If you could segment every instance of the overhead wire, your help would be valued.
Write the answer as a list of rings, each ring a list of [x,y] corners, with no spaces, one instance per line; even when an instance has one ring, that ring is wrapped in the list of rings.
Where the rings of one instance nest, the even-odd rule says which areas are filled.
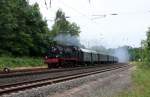
[[[78,14],[84,17],[89,21],[93,23],[97,24],[94,20],[93,22],[91,18],[89,18],[89,16],[82,12],[81,12],[74,8],[68,5],[61,0],[59,0],[63,5],[69,8]],[[88,23],[84,24],[87,25],[87,24]],[[85,26],[84,25],[84,27],[85,27]]]
[[[60,0],[58,1],[62,3],[60,4],[62,4],[66,7],[67,7],[73,11],[74,12],[84,17],[89,21],[93,23],[98,24],[96,21],[93,20],[95,20],[104,18],[110,15],[114,15],[112,16],[117,15],[127,15],[125,14],[129,15],[132,14],[136,14],[140,12],[120,12],[108,14],[99,14],[91,15],[89,16],[84,13],[69,5],[65,3],[63,2],[65,1]],[[49,0],[49,5],[51,8],[51,0]],[[45,0],[45,4],[48,9],[47,5],[46,0]],[[91,1],[92,0],[89,0],[89,4]],[[142,11],[142,15],[144,12],[145,11]],[[84,24],[87,25],[87,23]],[[149,12],[150,12],[150,11],[146,11]],[[140,13],[141,15],[141,12]],[[89,22],[88,21],[88,23],[89,23]]]
[[[87,15],[83,13],[72,7],[68,5],[61,0],[59,0],[63,5],[71,9],[77,13],[83,16],[87,17]]]

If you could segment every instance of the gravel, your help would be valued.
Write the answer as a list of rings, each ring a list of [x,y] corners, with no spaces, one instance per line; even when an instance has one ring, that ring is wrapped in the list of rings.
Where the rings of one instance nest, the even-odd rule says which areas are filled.
[[[124,90],[130,89],[132,84],[131,78],[130,74],[132,73],[126,72],[121,72],[120,74],[112,75],[108,77],[101,79],[100,77],[98,80],[90,82],[79,87],[74,88],[69,90],[62,93],[57,93],[54,95],[48,97],[115,97],[116,94]]]
[[[111,97],[117,93],[123,90],[124,89],[128,89],[131,85],[131,77],[130,79],[131,70],[126,69],[128,70],[122,71],[121,69],[119,70],[115,70],[103,73],[92,75],[86,77],[78,78],[76,79],[54,84],[49,85],[41,87],[31,89],[23,91],[17,92],[19,93],[13,93],[8,95],[4,95],[1,97]]]

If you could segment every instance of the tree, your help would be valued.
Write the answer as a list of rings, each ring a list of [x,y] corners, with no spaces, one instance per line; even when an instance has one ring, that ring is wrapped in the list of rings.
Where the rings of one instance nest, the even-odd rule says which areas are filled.
[[[140,55],[143,62],[147,64],[144,65],[149,66],[150,66],[149,61],[150,63],[150,28],[148,28],[147,35],[146,33],[147,37],[146,39],[141,41],[141,55]]]
[[[80,32],[80,27],[76,25],[78,24],[75,23],[71,23],[65,18],[69,18],[67,17],[66,17],[64,11],[63,13],[61,9],[60,9],[56,12],[56,16],[54,25],[52,27],[51,33],[54,37],[60,34],[69,34],[73,36],[78,36]]]
[[[142,42],[142,44],[144,47],[143,51],[144,55],[143,53],[144,57],[144,61],[150,62],[150,27],[147,32],[147,39],[146,40]]]
[[[132,48],[132,47],[128,49],[130,56],[130,60],[133,61],[137,61],[142,60],[141,53],[141,47],[137,48]]]
[[[45,20],[42,20],[42,16],[40,13],[38,4],[30,5],[29,4],[26,0],[0,0],[0,42],[0,54],[10,54],[18,56],[24,56],[28,55],[33,56],[42,55],[40,54],[44,53],[46,47],[49,43],[48,37],[49,35],[49,30],[47,26],[47,24]]]

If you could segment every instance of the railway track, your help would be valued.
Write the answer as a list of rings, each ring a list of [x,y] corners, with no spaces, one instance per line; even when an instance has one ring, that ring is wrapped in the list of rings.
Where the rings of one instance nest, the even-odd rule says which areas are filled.
[[[73,79],[82,77],[94,74],[106,72],[108,71],[120,69],[125,70],[125,68],[129,68],[131,66],[129,65],[111,65],[113,66],[108,66],[99,68],[95,68],[95,70],[93,69],[94,70],[89,70],[89,72],[87,68],[87,70],[83,70],[83,72],[79,72],[80,71],[76,70],[77,71],[76,73],[72,73],[68,74],[67,72],[69,71],[65,71],[65,73],[63,75],[59,76],[55,76],[51,78],[39,79],[40,80],[26,81],[12,84],[2,85],[0,87],[0,96],[4,94],[7,94],[17,92],[23,90],[29,89],[37,87],[39,87],[47,85],[54,83],[62,82],[65,81]]]
[[[0,78],[14,77],[15,75],[15,77],[18,76],[31,75],[36,74],[47,73],[60,72],[67,71],[76,70],[85,69],[99,67],[103,67],[107,65],[99,65],[97,66],[93,66],[83,67],[79,67],[73,68],[75,67],[71,68],[58,68],[60,69],[55,68],[49,69],[45,68],[31,69],[17,70],[13,70],[8,73],[6,72],[0,72]],[[124,65],[123,62],[122,64]],[[110,65],[109,63],[108,66]]]
[[[99,70],[100,67],[101,69],[105,67],[103,66],[105,65],[100,65],[102,66],[94,66],[84,67],[68,68],[52,69],[51,70],[47,69],[49,70],[37,71],[38,72],[33,71],[25,72],[21,72],[1,74],[0,77],[0,86],[5,85],[19,83],[21,83],[25,81],[30,81],[42,79],[52,78],[56,77],[54,78],[60,77],[66,75],[72,74],[76,74],[77,72],[79,73],[88,72],[92,71]],[[107,65],[107,66],[111,66],[112,65]],[[122,63],[121,65],[123,65]],[[105,66],[106,68],[106,64]]]

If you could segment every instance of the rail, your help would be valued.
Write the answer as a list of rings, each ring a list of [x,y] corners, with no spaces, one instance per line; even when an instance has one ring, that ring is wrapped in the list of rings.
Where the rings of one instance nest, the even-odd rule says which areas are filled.
[[[118,65],[116,66],[108,66],[104,68],[100,68],[99,70],[87,72],[79,73],[74,74],[66,75],[59,77],[43,79],[31,81],[26,81],[18,83],[5,85],[0,86],[0,96],[4,94],[12,93],[15,92],[28,89],[36,87],[38,87],[51,84],[54,83],[56,83],[64,81],[73,79],[82,77],[94,74],[101,73],[114,70],[119,69],[121,69],[126,70],[122,68],[128,68],[131,66],[129,65]]]

